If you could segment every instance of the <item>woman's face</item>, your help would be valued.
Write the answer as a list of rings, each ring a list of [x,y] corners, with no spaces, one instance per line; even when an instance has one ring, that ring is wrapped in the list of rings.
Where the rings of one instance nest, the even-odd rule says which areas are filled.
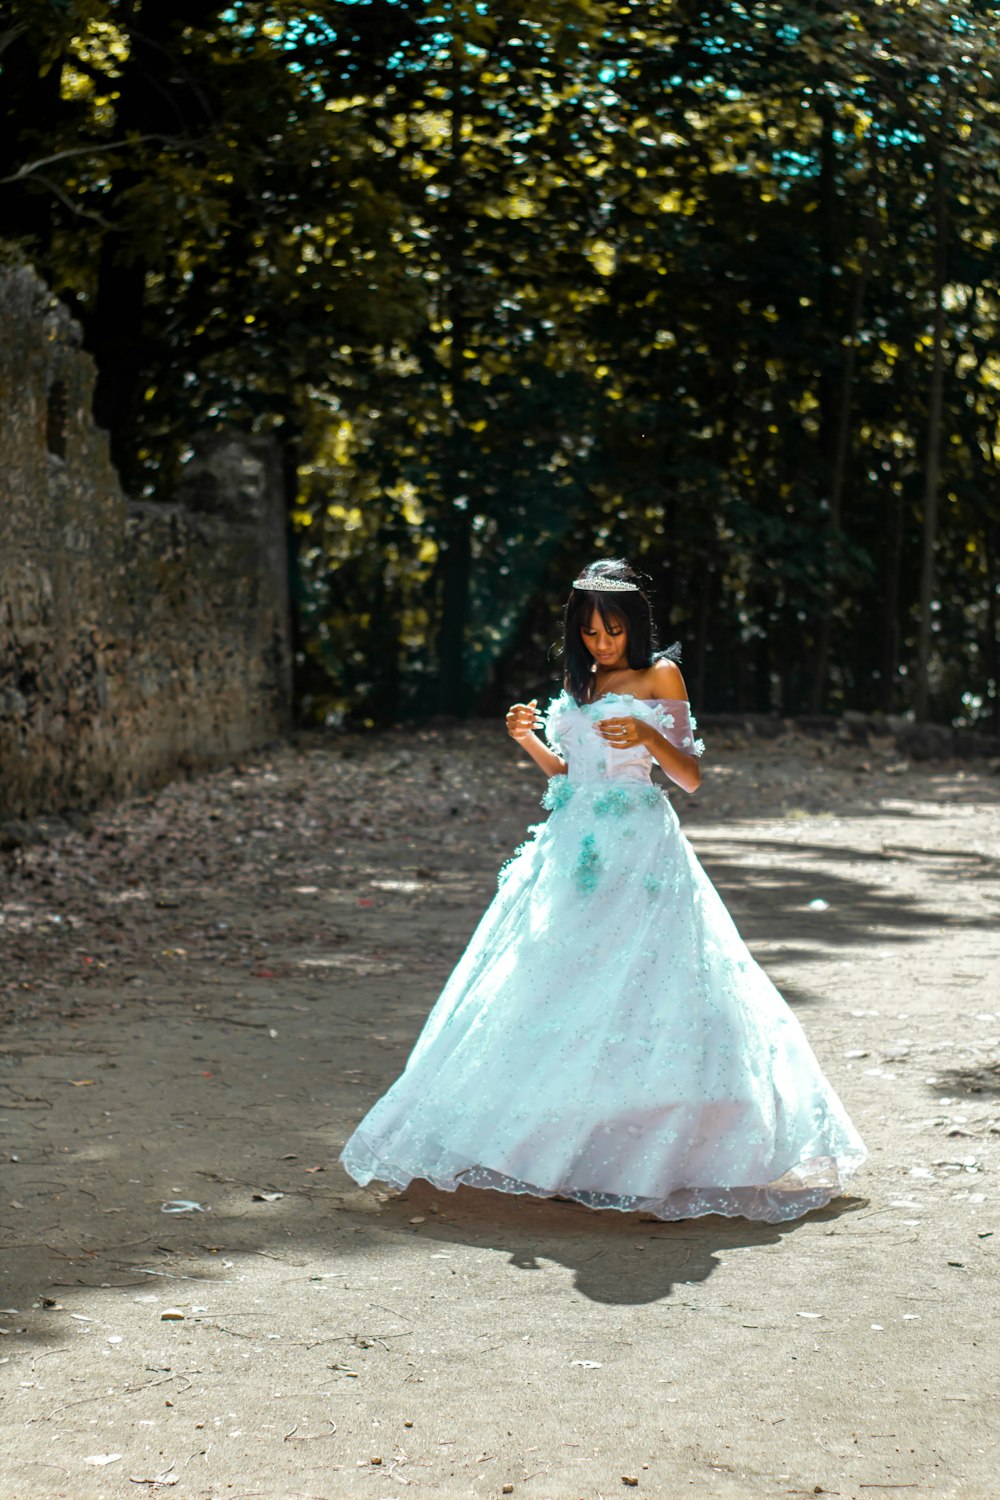
[[[612,616],[606,624],[595,607],[588,622],[581,627],[582,640],[601,669],[611,670],[627,665],[627,629],[623,619]]]

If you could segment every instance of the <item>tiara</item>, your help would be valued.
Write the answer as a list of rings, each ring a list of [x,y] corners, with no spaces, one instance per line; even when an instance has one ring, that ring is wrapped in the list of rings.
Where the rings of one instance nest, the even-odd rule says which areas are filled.
[[[573,582],[573,588],[583,591],[592,592],[620,592],[629,591],[640,592],[639,587],[636,583],[619,580],[602,575],[596,575],[589,579],[578,579]]]

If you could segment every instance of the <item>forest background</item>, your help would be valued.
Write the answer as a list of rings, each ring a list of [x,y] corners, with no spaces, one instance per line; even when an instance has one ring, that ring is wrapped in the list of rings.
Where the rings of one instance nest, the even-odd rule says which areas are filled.
[[[1000,733],[1000,288],[1000,4],[995,0],[858,0],[854,3],[543,0],[314,3],[192,0],[13,0],[0,24],[0,227],[7,256],[29,258],[73,311],[98,366],[96,412],[130,492],[169,502],[197,431],[216,426],[272,433],[285,459],[300,709],[306,718],[376,723],[439,712],[464,714],[552,690],[560,607],[575,571],[593,555],[625,555],[650,575],[664,640],[681,639],[690,692],[699,707],[785,713],[903,712]]]

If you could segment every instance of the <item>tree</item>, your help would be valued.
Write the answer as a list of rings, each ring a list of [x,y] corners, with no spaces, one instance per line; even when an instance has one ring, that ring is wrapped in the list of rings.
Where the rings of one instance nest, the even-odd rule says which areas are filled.
[[[490,705],[526,675],[544,690],[554,608],[570,574],[593,552],[627,552],[654,576],[665,630],[686,639],[692,688],[708,706],[823,712],[849,705],[989,721],[997,706],[998,407],[996,231],[1000,159],[997,0],[865,0],[853,7],[725,0],[649,0],[609,7],[592,0],[274,3],[142,0],[13,1],[0,60],[6,139],[0,195],[7,226],[78,314],[100,365],[99,409],[130,487],[167,498],[198,426],[234,423],[274,433],[299,490],[292,498],[303,689],[311,712],[375,719]]]

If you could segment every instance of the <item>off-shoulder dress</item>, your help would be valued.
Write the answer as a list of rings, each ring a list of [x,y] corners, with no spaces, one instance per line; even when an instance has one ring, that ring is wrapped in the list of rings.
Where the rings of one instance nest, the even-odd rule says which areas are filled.
[[[548,708],[545,734],[568,764],[568,774],[550,780],[542,803],[550,812],[500,874],[499,889],[426,1021],[403,1072],[358,1125],[341,1154],[346,1169],[361,1185],[376,1179],[402,1188],[417,1177],[447,1191],[463,1185],[574,1199],[593,1208],[645,1212],[667,1220],[717,1213],[773,1222],[795,1218],[839,1195],[867,1152],[844,1107],[825,1077],[796,1017],[749,952],[678,823],[670,798],[650,779],[652,758],[645,748],[611,749],[593,727],[603,717],[629,714],[651,721],[676,746],[696,755],[701,749],[687,703],[611,694],[581,706],[564,691]]]

